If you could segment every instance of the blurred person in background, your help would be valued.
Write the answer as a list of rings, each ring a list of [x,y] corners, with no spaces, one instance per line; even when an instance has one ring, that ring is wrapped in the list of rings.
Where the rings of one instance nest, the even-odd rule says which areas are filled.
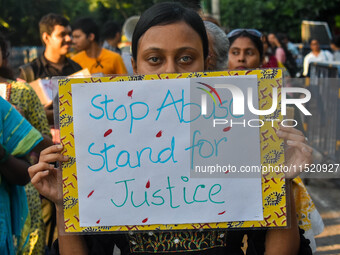
[[[290,41],[288,36],[286,35],[288,34],[280,33],[277,35],[282,38],[282,42],[286,45],[287,49],[289,50],[295,60],[298,57],[299,53],[298,48]]]
[[[262,38],[264,55],[261,68],[275,68],[279,67],[279,64],[273,52],[272,48],[271,48],[268,40],[268,36],[267,34],[263,34]]]
[[[62,16],[54,13],[49,13],[41,18],[39,25],[40,35],[42,42],[45,47],[44,53],[40,57],[25,65],[20,67],[20,73],[19,77],[27,82],[31,82],[39,78],[50,78],[54,76],[65,76],[73,74],[81,69],[80,65],[65,56],[70,50],[72,44],[71,35],[71,28],[68,20]]]
[[[219,27],[221,27],[221,26],[218,20],[212,16],[208,14],[203,14],[205,15],[201,15],[202,20],[204,21],[208,21],[214,24]]]
[[[121,28],[117,22],[113,21],[108,21],[103,26],[100,38],[100,39],[102,43],[102,48],[110,50],[119,54],[121,54],[121,50],[118,47],[118,45],[121,41]]]
[[[269,33],[268,35],[268,39],[271,49],[272,47],[273,53],[277,60],[283,64],[285,63],[286,59],[286,55],[281,43],[280,43],[278,39],[274,33]]]
[[[277,36],[277,38],[281,46],[284,51],[285,55],[285,62],[282,63],[287,70],[291,78],[295,78],[298,71],[296,60],[298,53],[298,52],[293,53],[297,55],[293,55],[293,54],[288,48],[288,43],[289,43],[287,35],[286,35],[282,33],[278,33]],[[298,50],[291,44],[292,48],[293,46],[296,51]]]
[[[340,35],[338,35],[334,37],[331,41],[331,45],[330,45],[333,52],[335,62],[336,61],[340,61]]]
[[[287,46],[285,42],[285,36],[282,34],[278,34],[277,37],[274,33],[270,33],[269,35],[268,33],[268,40],[275,56],[278,62],[282,64],[287,70],[289,74],[290,77],[295,77],[297,72],[297,67],[296,62],[290,51],[287,48]]]
[[[91,18],[78,18],[72,25],[72,32],[74,48],[79,52],[71,58],[76,62],[83,68],[87,68],[91,74],[102,74],[106,75],[115,74],[127,74],[127,70],[121,57],[118,53],[102,48],[99,42],[99,28],[95,21]]]
[[[207,33],[209,44],[209,52],[206,69],[208,71],[220,71],[227,70],[228,62],[228,58],[229,42],[226,34],[220,27],[213,23],[209,21],[204,21],[204,23]]]
[[[310,43],[311,52],[306,55],[304,59],[303,70],[303,76],[308,76],[309,74],[309,65],[311,62],[326,61],[333,61],[333,54],[326,50],[322,50],[320,47],[320,45],[317,39],[312,39],[311,38]]]
[[[40,37],[45,48],[45,49],[42,55],[31,62],[20,67],[19,68],[20,72],[19,77],[29,83],[38,79],[49,78],[49,79],[55,76],[67,76],[81,70],[81,66],[67,57],[66,56],[70,49],[72,44],[71,35],[71,28],[68,20],[62,16],[54,13],[49,13],[41,18],[39,25]],[[49,124],[54,125],[53,110],[53,103],[44,106],[49,123]]]

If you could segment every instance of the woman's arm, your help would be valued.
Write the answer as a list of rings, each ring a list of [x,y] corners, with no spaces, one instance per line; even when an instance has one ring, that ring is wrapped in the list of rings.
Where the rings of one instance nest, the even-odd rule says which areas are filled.
[[[28,183],[30,179],[29,176],[28,171],[29,163],[26,161],[22,159],[16,158],[8,153],[6,149],[0,144],[0,172],[9,183],[15,185],[24,185]]]
[[[41,152],[39,162],[29,168],[29,173],[31,177],[31,182],[39,192],[41,194],[56,204],[57,217],[58,237],[59,247],[59,251],[61,255],[87,254],[87,247],[83,237],[80,235],[71,235],[65,234],[64,229],[63,211],[62,182],[61,170],[57,169],[53,164],[55,161],[64,162],[68,161],[68,157],[61,154],[63,148],[62,145],[55,145],[47,148]]]
[[[64,227],[64,223],[63,210],[62,206],[56,206],[57,219],[58,237],[59,249],[59,253],[62,255],[73,255],[75,254],[80,255],[84,255],[88,254],[88,251],[87,246],[84,239],[82,235],[79,235],[65,234]]]
[[[287,180],[287,189],[290,193],[290,211],[289,209],[290,217],[290,227],[286,229],[271,229],[267,231],[265,243],[265,255],[293,255],[298,254],[300,246],[300,236],[299,231],[296,214],[294,196],[291,188],[292,184],[291,185],[291,180]]]
[[[291,221],[290,222],[290,227],[286,229],[271,229],[267,231],[265,243],[265,254],[282,255],[291,255],[298,254],[300,246],[300,237],[296,213],[294,197],[292,186],[292,179],[299,175],[299,173],[303,171],[305,164],[310,164],[312,161],[312,148],[307,145],[304,134],[300,131],[291,127],[283,127],[281,126],[277,133],[279,137],[284,139],[285,145],[285,156],[286,160],[285,165],[293,171],[286,174],[286,189],[290,199],[290,208],[289,213]]]

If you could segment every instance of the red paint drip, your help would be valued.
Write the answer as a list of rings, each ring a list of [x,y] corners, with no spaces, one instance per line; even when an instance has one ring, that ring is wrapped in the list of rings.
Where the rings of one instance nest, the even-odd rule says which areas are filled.
[[[229,170],[228,170],[224,173],[227,174],[229,173]]]
[[[105,137],[111,134],[112,133],[112,129],[107,130],[104,134],[104,138]]]
[[[245,73],[246,75],[250,73],[252,70],[250,70]]]
[[[223,132],[227,132],[232,128],[230,126],[225,128],[224,127]]]
[[[148,218],[144,218],[146,219],[142,220],[142,223],[146,223],[148,220]]]
[[[156,135],[157,139],[158,138],[162,136],[162,130],[160,130]]]
[[[132,100],[132,98],[133,90],[130,90],[127,95],[129,98],[130,96]]]
[[[100,223],[100,218],[98,221],[95,222],[98,224]]]
[[[91,196],[93,196],[91,195],[95,192],[94,191],[93,189],[88,195],[87,197],[89,198]]]
[[[225,211],[218,213],[218,215],[222,215],[225,214],[226,211]]]
[[[145,187],[148,189],[149,187],[150,189],[150,180],[147,181],[149,182],[147,182]]]

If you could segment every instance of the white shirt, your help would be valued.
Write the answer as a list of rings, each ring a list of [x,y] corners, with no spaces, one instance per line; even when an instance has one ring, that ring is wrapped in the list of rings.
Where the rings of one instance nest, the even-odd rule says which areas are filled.
[[[330,52],[325,50],[321,50],[318,56],[314,55],[313,52],[311,52],[305,56],[304,61],[303,70],[303,74],[305,77],[308,73],[309,65],[311,62],[328,61],[333,61],[333,56]]]

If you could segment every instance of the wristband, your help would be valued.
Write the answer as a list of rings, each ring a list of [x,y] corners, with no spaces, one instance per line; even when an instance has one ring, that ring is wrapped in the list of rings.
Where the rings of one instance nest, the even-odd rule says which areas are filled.
[[[9,152],[4,148],[6,147],[0,146],[1,155],[0,164],[1,164],[5,163],[8,159],[10,155]]]

